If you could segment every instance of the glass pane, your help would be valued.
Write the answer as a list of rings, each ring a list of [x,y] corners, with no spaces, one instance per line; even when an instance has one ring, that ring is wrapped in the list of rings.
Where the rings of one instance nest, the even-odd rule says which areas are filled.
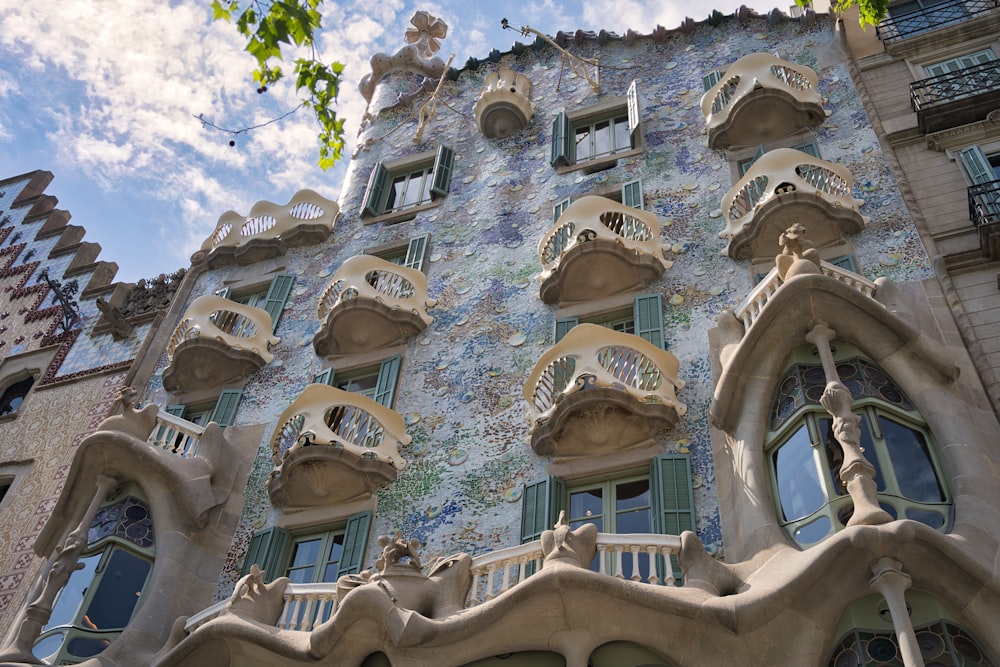
[[[830,518],[826,516],[821,516],[816,520],[803,526],[798,527],[794,532],[794,537],[801,545],[812,544],[819,541],[830,533],[832,525]]]
[[[861,434],[861,445],[864,450],[863,454],[868,462],[874,466],[876,487],[878,491],[885,491],[886,487],[884,477],[874,444],[871,428],[867,414],[860,413],[861,420],[860,424]]]
[[[314,564],[318,561],[322,540],[319,538],[295,542],[294,546],[293,555],[291,561],[291,567],[296,567],[310,564]]]
[[[407,179],[405,175],[394,178],[389,189],[388,198],[384,210],[387,212],[401,208],[406,188],[406,183]]]
[[[76,637],[67,642],[67,652],[76,657],[83,658],[94,656],[100,653],[110,645],[110,640],[105,638],[97,639],[98,638]]]
[[[946,517],[940,513],[932,511],[911,508],[906,510],[906,518],[920,522],[934,529],[940,529],[946,524]]]
[[[327,554],[327,562],[339,562],[342,556],[344,535],[342,534],[333,535],[329,550]]]
[[[590,125],[575,129],[576,151],[576,161],[581,162],[591,158],[593,153],[591,143],[591,128]]]
[[[294,569],[290,568],[286,575],[292,583],[313,583],[313,578],[315,570],[314,566],[310,565],[303,567]]]
[[[84,565],[82,569],[75,571],[71,574],[67,583],[60,593],[54,605],[50,619],[43,630],[62,625],[71,625],[74,619],[86,592],[94,577],[94,573],[102,555],[102,551],[82,558],[78,561]]]
[[[614,127],[614,151],[621,151],[631,149],[631,139],[629,131],[627,117],[623,117],[615,120]]]
[[[599,515],[585,519],[570,522],[571,529],[575,530],[579,527],[585,524],[590,523],[594,524],[599,532],[604,532],[603,518]]]
[[[615,486],[616,500],[616,511],[619,511],[636,508],[650,506],[649,487],[649,483],[648,479],[642,479],[629,482],[619,483]]]
[[[594,155],[597,156],[608,154],[612,152],[612,138],[610,121],[603,121],[594,124]]]
[[[420,202],[426,202],[431,200],[431,189],[433,177],[432,174],[432,169],[429,169],[424,172],[420,198]]]
[[[804,423],[774,454],[774,464],[780,504],[785,520],[789,521],[804,517],[819,509],[826,501],[824,491],[819,478],[807,427]]]
[[[405,197],[401,207],[403,208],[412,206],[419,203],[423,188],[423,172],[416,172],[409,175],[407,184]]]
[[[652,533],[651,510],[648,508],[618,513],[616,517],[615,533]]]
[[[824,447],[830,486],[837,495],[847,495],[846,489],[840,480],[839,472],[843,462],[843,450],[840,444],[836,439],[832,429],[832,419],[820,417],[817,421],[819,431]]]
[[[377,373],[371,375],[349,379],[337,383],[337,387],[348,392],[360,394],[371,398],[374,394],[377,382]]]
[[[585,490],[571,493],[570,498],[570,519],[575,520],[588,519],[592,517],[600,517],[603,513],[603,489],[599,488]]]
[[[923,502],[942,502],[946,499],[943,490],[938,482],[923,433],[898,423],[879,414],[879,422],[901,494],[908,499]]]
[[[112,553],[104,571],[100,576],[99,586],[79,624],[83,627],[103,630],[125,628],[138,601],[151,567],[150,562],[125,550],[115,548]]]

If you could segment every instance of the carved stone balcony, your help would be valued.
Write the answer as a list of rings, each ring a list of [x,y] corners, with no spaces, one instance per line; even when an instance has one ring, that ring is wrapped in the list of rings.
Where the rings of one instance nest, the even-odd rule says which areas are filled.
[[[219,218],[216,228],[192,259],[194,263],[206,261],[210,267],[221,266],[235,262],[244,265],[284,254],[287,248],[320,243],[328,238],[339,211],[337,203],[327,199],[310,190],[304,189],[296,193],[286,205],[282,206],[265,201],[257,202],[252,208],[248,217],[229,210]]]
[[[479,96],[473,108],[474,115],[478,128],[487,138],[504,138],[523,130],[530,121],[533,114],[533,106],[530,100],[531,83],[528,78],[509,69],[503,68],[496,72],[490,73],[485,79]]]
[[[364,396],[325,385],[311,384],[281,415],[271,440],[272,458],[275,466],[266,484],[272,504],[278,507],[311,507],[345,502],[369,496],[376,487],[394,480],[405,465],[398,448],[410,442],[403,418],[397,413]]]
[[[794,133],[824,120],[829,113],[822,107],[821,97],[817,89],[818,79],[814,71],[808,67],[783,60],[768,53],[754,53],[742,57],[729,67],[725,74],[701,99],[701,108],[706,120],[709,146],[714,149],[735,145],[751,145],[762,144]]]
[[[213,295],[204,295],[192,302],[178,327],[174,330],[167,348],[169,364],[163,373],[163,384],[168,391],[175,392],[200,387],[218,386],[237,381],[259,370],[274,358],[269,349],[281,341],[273,335],[270,314],[261,309],[243,305],[225,298]]]
[[[952,72],[910,83],[911,105],[917,116],[920,129],[927,134],[985,119],[990,112],[1000,106],[1000,60],[992,60]]]
[[[316,354],[326,357],[376,350],[402,342],[408,337],[418,334],[434,321],[425,310],[435,305],[436,301],[427,297],[427,277],[418,270],[394,264],[373,255],[359,255],[347,259],[335,273],[332,281],[321,296],[318,311],[321,326],[313,341]]]
[[[684,382],[677,378],[679,363],[673,355],[634,335],[616,332],[595,324],[582,324],[575,327],[560,341],[537,361],[524,387],[523,394],[529,405],[528,416],[532,447],[537,454],[570,457],[608,454],[647,442],[657,430],[672,427],[687,408],[677,400],[675,391],[683,388]]]
[[[727,251],[730,257],[737,259],[773,257],[780,252],[779,236],[795,222],[803,224],[815,246],[820,247],[841,242],[846,235],[862,231],[869,220],[858,211],[864,200],[853,198],[853,178],[846,168],[789,148],[771,150],[762,155],[722,199],[722,210],[727,227],[719,236],[730,239]]]
[[[673,264],[664,259],[659,220],[654,214],[626,206],[603,197],[586,196],[569,205],[552,228],[539,242],[538,250],[543,270],[538,278],[541,282],[540,297],[544,303],[569,303],[601,298],[646,285],[660,278]]]

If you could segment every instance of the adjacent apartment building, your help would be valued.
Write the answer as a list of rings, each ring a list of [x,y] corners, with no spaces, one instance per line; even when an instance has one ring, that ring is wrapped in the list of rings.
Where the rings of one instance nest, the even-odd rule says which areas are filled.
[[[117,410],[76,442],[60,493],[30,538],[32,576],[0,617],[9,631],[0,660],[12,664],[446,666],[999,665],[1000,470],[996,468],[998,296],[991,134],[1000,13],[992,4],[950,1],[895,6],[876,32],[859,33],[852,17],[741,10],[650,32],[539,34],[525,25],[511,49],[449,69],[438,52],[449,26],[420,11],[397,54],[376,54],[360,87],[370,103],[339,199],[301,190],[291,201],[222,215],[129,364]]]

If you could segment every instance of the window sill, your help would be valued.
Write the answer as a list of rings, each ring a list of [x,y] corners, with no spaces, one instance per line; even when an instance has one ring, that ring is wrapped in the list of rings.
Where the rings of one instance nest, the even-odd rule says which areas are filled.
[[[362,222],[366,225],[384,223],[388,225],[395,224],[413,219],[419,213],[437,207],[440,203],[440,199],[432,199],[431,201],[401,210],[394,211],[373,217],[368,217],[362,216]]]
[[[557,173],[562,174],[570,173],[578,171],[584,171],[588,173],[592,173],[617,166],[617,162],[622,159],[636,156],[643,154],[643,145],[638,147],[601,157],[593,160],[589,160],[568,165],[559,165],[555,167]]]

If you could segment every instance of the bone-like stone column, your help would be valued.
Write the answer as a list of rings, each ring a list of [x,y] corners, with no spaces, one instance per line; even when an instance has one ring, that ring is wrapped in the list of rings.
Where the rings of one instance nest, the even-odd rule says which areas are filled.
[[[871,566],[874,575],[870,582],[871,589],[882,595],[888,605],[905,667],[924,667],[924,662],[922,658],[905,600],[905,591],[910,587],[911,579],[901,568],[901,563],[888,557],[883,557]]]
[[[56,554],[46,575],[39,596],[27,606],[19,628],[13,642],[0,652],[0,663],[22,663],[35,664],[39,661],[33,654],[32,649],[44,626],[49,621],[56,596],[64,587],[73,572],[84,567],[77,559],[87,546],[88,530],[102,503],[112,489],[118,482],[115,478],[101,474],[96,481],[98,487],[79,524],[66,538],[61,546],[56,547]]]
[[[846,486],[854,505],[854,512],[847,525],[877,525],[892,521],[892,517],[878,505],[876,485],[874,481],[875,469],[864,456],[860,441],[860,417],[852,412],[853,399],[849,390],[841,381],[837,372],[830,345],[836,333],[824,323],[819,321],[806,336],[806,341],[816,346],[821,358],[827,383],[820,402],[833,418],[833,432],[843,451],[844,458],[839,474],[842,483]]]

